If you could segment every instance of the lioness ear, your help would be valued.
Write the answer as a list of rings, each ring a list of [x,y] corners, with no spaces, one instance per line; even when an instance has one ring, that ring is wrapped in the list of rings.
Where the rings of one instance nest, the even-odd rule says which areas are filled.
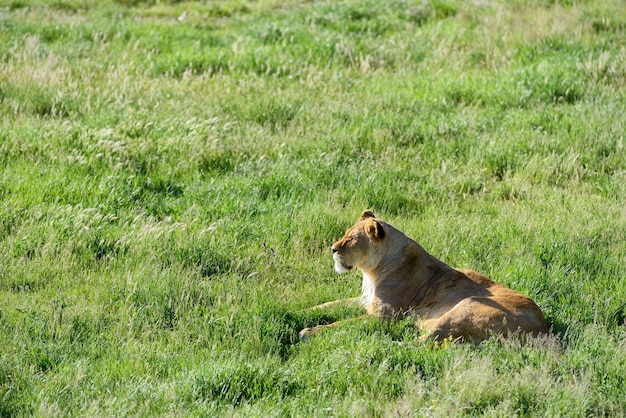
[[[365,225],[365,231],[367,235],[371,238],[382,239],[385,237],[385,232],[381,223],[372,218],[367,221]]]
[[[370,218],[375,218],[375,216],[373,212],[369,210],[363,211],[360,217],[359,220],[360,221]]]

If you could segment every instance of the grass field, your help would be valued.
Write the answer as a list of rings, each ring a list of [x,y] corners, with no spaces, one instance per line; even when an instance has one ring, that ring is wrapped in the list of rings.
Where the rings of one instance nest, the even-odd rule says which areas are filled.
[[[0,416],[478,416],[626,416],[626,3],[622,0],[593,1],[303,0],[145,1],[137,0],[0,0]],[[417,342],[418,331],[410,321],[389,324],[371,320],[342,326],[301,344],[296,335],[301,328],[356,315],[354,308],[305,313],[306,306],[360,294],[360,274],[334,274],[330,247],[365,209],[371,209],[452,266],[475,269],[533,298],[545,313],[554,335],[525,345],[494,338],[478,347],[454,344],[435,348]]]

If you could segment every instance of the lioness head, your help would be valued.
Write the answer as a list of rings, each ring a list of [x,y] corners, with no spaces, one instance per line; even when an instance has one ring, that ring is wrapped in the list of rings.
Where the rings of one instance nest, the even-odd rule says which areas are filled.
[[[348,229],[342,238],[332,245],[332,251],[335,264],[335,270],[340,273],[348,271],[355,267],[361,270],[366,271],[376,268],[381,257],[380,250],[381,244],[385,241],[386,233],[382,222],[376,219],[375,215],[370,211],[364,211],[355,225]]]

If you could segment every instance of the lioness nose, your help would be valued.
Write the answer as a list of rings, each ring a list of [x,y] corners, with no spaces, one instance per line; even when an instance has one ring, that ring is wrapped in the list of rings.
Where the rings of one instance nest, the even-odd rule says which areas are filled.
[[[334,245],[332,248],[331,246],[331,250],[333,254],[337,252],[338,251],[336,247],[335,249]]]

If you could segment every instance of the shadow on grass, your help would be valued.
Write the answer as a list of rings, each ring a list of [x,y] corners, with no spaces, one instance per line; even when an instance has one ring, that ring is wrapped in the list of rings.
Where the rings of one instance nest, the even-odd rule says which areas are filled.
[[[547,317],[546,320],[551,333],[558,337],[562,340],[564,336],[568,331],[570,325],[562,321],[557,318],[551,317]]]
[[[260,341],[263,347],[270,352],[279,354],[282,359],[286,360],[290,357],[294,345],[300,342],[299,333],[304,328],[320,324],[328,324],[343,318],[336,312],[306,311],[291,309],[288,307],[272,307],[274,308],[264,310],[261,314],[260,337]]]

